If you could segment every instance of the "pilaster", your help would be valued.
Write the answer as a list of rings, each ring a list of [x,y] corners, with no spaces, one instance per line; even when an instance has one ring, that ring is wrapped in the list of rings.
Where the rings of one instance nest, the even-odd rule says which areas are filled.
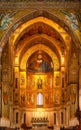
[[[2,48],[0,46],[0,117],[2,117],[2,71],[1,58],[2,52]]]
[[[79,94],[78,92],[79,96],[79,108],[77,112],[77,116],[79,121],[79,126],[78,130],[81,130],[81,47],[79,50],[79,89],[78,87],[79,91]]]

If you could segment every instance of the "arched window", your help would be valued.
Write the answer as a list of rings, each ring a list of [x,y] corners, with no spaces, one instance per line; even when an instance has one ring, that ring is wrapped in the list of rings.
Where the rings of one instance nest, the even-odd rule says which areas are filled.
[[[54,124],[56,124],[56,113],[54,113]]]
[[[18,123],[18,112],[16,112],[16,123]]]
[[[61,124],[63,124],[63,112],[61,112]]]
[[[26,113],[24,113],[24,123],[26,123]]]
[[[42,93],[38,93],[37,96],[37,105],[39,106],[43,105],[43,94]]]

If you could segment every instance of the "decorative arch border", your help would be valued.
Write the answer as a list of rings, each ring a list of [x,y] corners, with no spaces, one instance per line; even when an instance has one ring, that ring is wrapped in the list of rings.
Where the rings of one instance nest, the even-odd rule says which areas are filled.
[[[28,40],[27,41],[26,45],[24,45],[24,47],[22,47],[21,51],[20,48],[16,51],[15,55],[17,56],[18,55],[20,57],[22,57],[23,53],[23,50],[25,53],[26,47],[27,45],[32,42],[36,42],[33,40],[39,39],[37,38],[42,38],[49,42],[50,44],[51,42],[54,46],[56,50],[59,54],[60,58],[62,54],[60,47],[59,49],[59,44],[62,44],[60,42],[55,39],[51,37],[46,36],[48,35],[42,34],[44,35],[36,36],[36,35],[30,39]],[[40,44],[39,42],[38,44]],[[25,51],[24,49],[25,48]]]
[[[48,52],[48,54],[51,58],[53,62],[54,67],[54,71],[55,71],[59,70],[60,64],[58,58],[54,52],[48,47],[44,45],[40,44],[39,44],[37,45],[36,45],[32,47],[27,51],[26,52],[23,56],[22,60],[21,58],[20,67],[21,70],[26,70],[27,61],[31,55],[35,52],[39,50],[40,47],[41,49],[41,50],[45,51],[47,54]]]
[[[73,31],[74,30],[71,30],[65,22],[66,21],[64,21],[60,18],[57,16],[56,15],[44,10],[36,10],[38,11],[33,11],[29,14],[24,15],[23,17],[16,20],[16,22],[12,22],[14,23],[9,27],[11,28],[8,28],[1,40],[1,45],[2,49],[3,47],[6,43],[10,35],[18,28],[20,27],[18,26],[20,26],[26,22],[37,17],[41,16],[47,18],[48,18],[53,21],[57,23],[61,28],[66,27],[65,29],[67,32],[66,28],[68,28],[70,32],[70,36],[72,33],[72,38],[74,36],[73,42],[74,40],[75,43],[79,43],[79,41],[77,37]],[[60,23],[58,22],[61,21]],[[11,45],[11,42],[10,43]]]
[[[66,31],[59,25],[53,21],[47,18],[40,16],[42,17],[38,17],[30,20],[23,24],[17,29],[13,32],[15,33],[12,33],[9,39],[10,43],[14,45],[17,41],[17,40],[21,35],[24,30],[28,27],[35,23],[40,22],[44,23],[50,26],[56,30],[58,33],[59,31],[59,33],[63,40],[66,45],[67,46],[68,46],[68,41],[71,42],[69,41],[71,40],[70,37]],[[67,42],[67,37],[68,39],[68,40]]]

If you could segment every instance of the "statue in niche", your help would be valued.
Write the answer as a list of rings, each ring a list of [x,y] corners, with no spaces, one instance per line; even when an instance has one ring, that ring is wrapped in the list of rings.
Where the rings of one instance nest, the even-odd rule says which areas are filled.
[[[59,84],[59,76],[56,76],[56,80],[55,83],[57,87]]]
[[[55,103],[58,104],[59,102],[59,95],[57,94],[55,94]]]
[[[51,93],[50,98],[50,103],[54,102],[53,101],[53,97]]]
[[[62,102],[64,102],[65,96],[64,97],[64,92],[62,92]]]
[[[8,92],[6,91],[3,92],[3,97],[4,105],[7,105],[8,103]]]
[[[77,90],[73,89],[72,88],[71,99],[72,104],[75,104],[76,100],[76,91]]]
[[[32,104],[34,104],[34,95],[32,93],[31,100]]]
[[[27,99],[27,103],[30,104],[31,98],[30,94],[28,92]]]
[[[21,85],[24,85],[25,81],[24,76],[21,76]]]
[[[49,98],[48,94],[45,98],[45,103],[48,104],[49,102]]]
[[[25,95],[23,93],[21,96],[21,103],[25,101]]]
[[[18,92],[15,92],[14,95],[14,100],[17,104],[18,100]]]
[[[38,89],[41,89],[42,87],[42,80],[39,76],[39,80],[38,78],[37,83]]]
[[[52,88],[52,77],[50,80],[50,88]]]

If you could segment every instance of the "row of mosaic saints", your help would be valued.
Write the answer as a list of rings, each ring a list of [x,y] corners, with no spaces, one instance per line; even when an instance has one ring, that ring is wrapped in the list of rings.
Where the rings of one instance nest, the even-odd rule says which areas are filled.
[[[31,92],[27,91],[26,93],[25,90],[22,92],[21,93],[21,103],[25,103],[23,102],[27,101],[27,104],[30,105],[35,105],[37,103],[35,102],[36,100],[38,105],[38,102],[40,105],[40,99],[43,105],[43,101],[45,104],[50,104],[54,103],[59,104],[59,93],[61,93],[55,90],[55,92],[51,90],[53,90],[52,81],[52,77],[48,75],[47,75],[45,79],[42,79],[42,77],[38,76],[38,79],[35,81],[33,77],[31,76],[33,78],[28,78],[32,80],[29,80],[28,85],[29,90],[31,90]],[[59,76],[56,76],[55,81],[55,85],[58,86],[59,86],[60,81],[58,80],[60,80]],[[48,90],[49,88],[49,92]],[[36,91],[33,91],[34,90]]]

